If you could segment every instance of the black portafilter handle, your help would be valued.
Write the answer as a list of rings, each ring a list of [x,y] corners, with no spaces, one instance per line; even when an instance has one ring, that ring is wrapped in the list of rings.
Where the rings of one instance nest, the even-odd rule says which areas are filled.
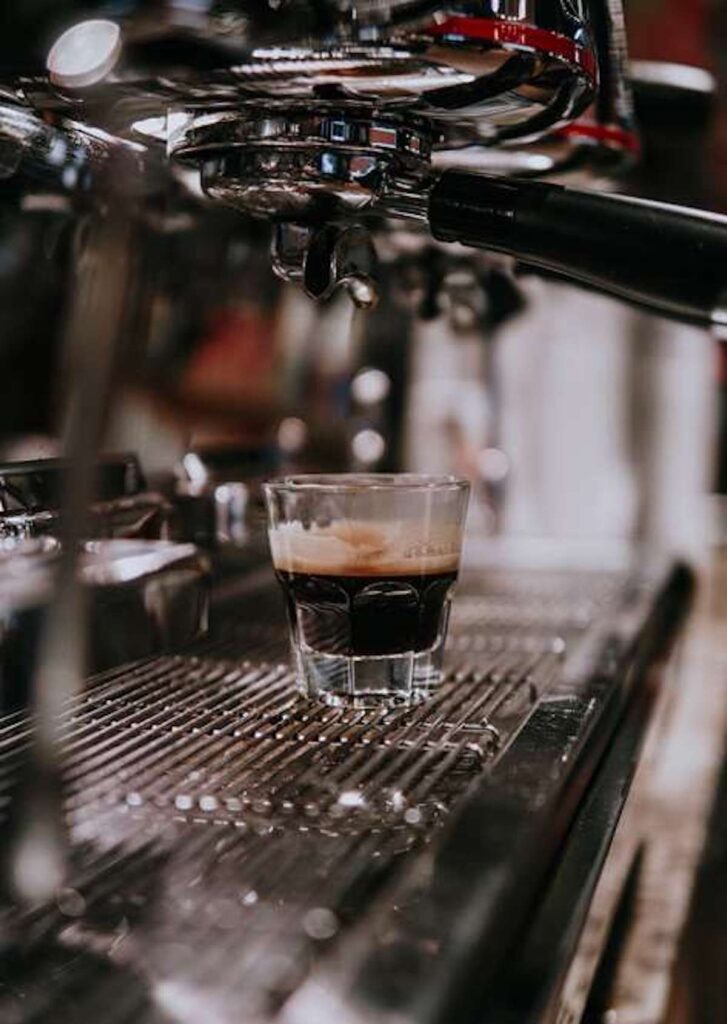
[[[448,171],[443,173],[430,192],[428,211],[431,233],[439,240],[503,252],[516,258],[519,262],[580,283],[594,289],[646,307],[665,316],[707,327],[727,326],[727,217],[652,201],[572,189],[549,183]]]

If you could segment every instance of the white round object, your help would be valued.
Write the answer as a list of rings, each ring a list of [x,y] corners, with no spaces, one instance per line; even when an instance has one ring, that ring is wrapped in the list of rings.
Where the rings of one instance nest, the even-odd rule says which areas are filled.
[[[93,19],[78,23],[64,32],[52,46],[47,59],[47,69],[52,83],[63,88],[82,88],[98,83],[114,68],[121,51],[121,31],[116,23],[103,19]]]
[[[380,460],[386,452],[386,442],[380,433],[371,429],[364,429],[357,433],[352,440],[352,448],[353,454],[357,461],[365,465],[372,465]]]
[[[351,388],[354,399],[361,405],[374,405],[385,400],[390,392],[391,384],[390,379],[386,373],[376,368],[364,368],[357,373],[352,382]]]

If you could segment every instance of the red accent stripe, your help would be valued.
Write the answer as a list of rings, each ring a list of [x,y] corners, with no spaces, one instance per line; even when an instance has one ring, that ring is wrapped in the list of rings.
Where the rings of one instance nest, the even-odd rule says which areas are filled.
[[[594,122],[576,121],[560,129],[558,134],[572,138],[582,138],[612,145],[637,155],[641,153],[641,143],[638,135],[634,132],[615,125],[604,125]]]
[[[504,45],[522,47],[545,52],[551,55],[559,56],[583,69],[595,81],[597,70],[597,63],[593,50],[579,46],[567,37],[557,33],[525,24],[498,19],[461,16],[452,15],[434,22],[427,29],[428,34],[436,37],[455,36],[465,40],[487,41]]]

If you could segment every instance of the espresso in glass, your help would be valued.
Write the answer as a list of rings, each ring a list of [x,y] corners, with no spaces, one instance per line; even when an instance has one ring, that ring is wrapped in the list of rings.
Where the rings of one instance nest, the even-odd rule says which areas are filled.
[[[377,474],[296,477],[266,485],[270,523],[269,536],[275,571],[285,596],[299,687],[307,695],[336,705],[412,704],[426,698],[441,680],[443,652],[451,598],[457,576],[468,489],[466,482],[452,478]]]

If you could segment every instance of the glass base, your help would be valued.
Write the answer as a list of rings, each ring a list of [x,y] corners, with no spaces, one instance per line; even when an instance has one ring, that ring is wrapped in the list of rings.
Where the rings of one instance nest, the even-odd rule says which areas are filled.
[[[305,647],[294,647],[298,688],[305,696],[336,707],[370,708],[411,706],[428,699],[442,680],[443,642],[428,651],[378,656],[347,656],[324,654]]]

